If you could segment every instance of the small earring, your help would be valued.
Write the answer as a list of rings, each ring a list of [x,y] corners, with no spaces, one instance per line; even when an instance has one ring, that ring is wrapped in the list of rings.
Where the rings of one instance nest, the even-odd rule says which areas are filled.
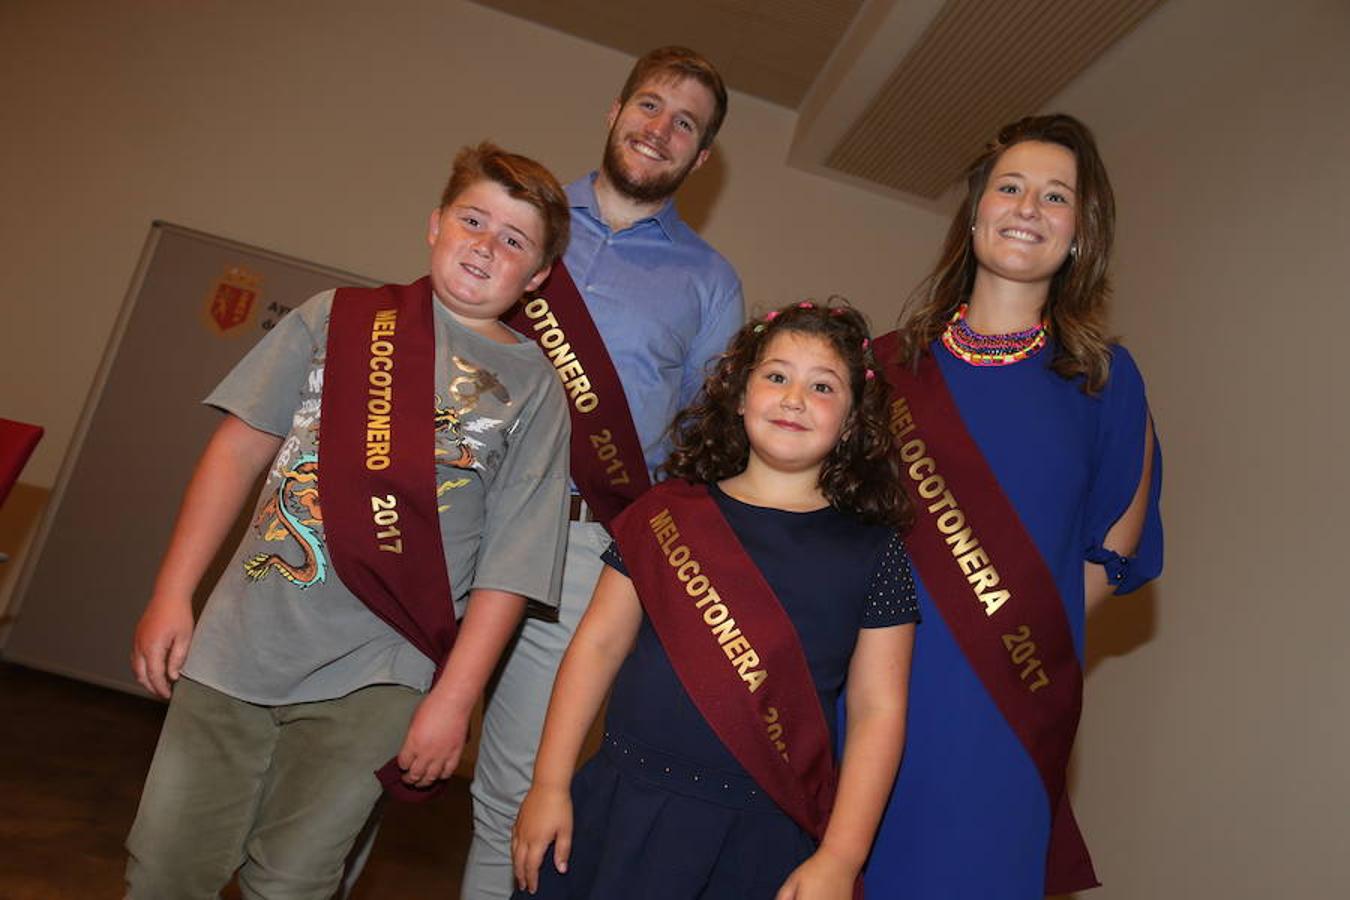
[[[970,231],[972,235],[976,232],[976,222],[972,221],[970,227]]]
[[[1071,258],[1076,260],[1078,255],[1078,246],[1075,239],[1071,244],[1069,252],[1069,255]]]

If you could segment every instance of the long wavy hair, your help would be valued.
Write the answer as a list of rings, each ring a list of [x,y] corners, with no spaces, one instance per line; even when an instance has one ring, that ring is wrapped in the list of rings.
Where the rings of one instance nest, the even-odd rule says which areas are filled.
[[[1108,268],[1114,233],[1115,205],[1111,184],[1091,133],[1081,121],[1064,114],[1027,117],[1004,127],[967,170],[967,193],[949,228],[937,266],[905,303],[900,334],[903,357],[913,366],[945,328],[959,304],[967,301],[973,288],[978,262],[974,253],[972,227],[992,169],[1005,150],[1021,142],[1036,141],[1061,145],[1074,154],[1077,170],[1077,194],[1074,248],[1050,282],[1045,312],[1054,346],[1053,370],[1065,378],[1083,377],[1083,391],[1094,395],[1102,389],[1109,375],[1110,341],[1105,332],[1105,309],[1111,290]]]
[[[843,302],[834,300],[822,305],[809,301],[785,306],[743,326],[719,358],[693,403],[676,415],[671,427],[674,450],[658,470],[658,478],[677,477],[691,482],[712,483],[740,474],[747,468],[750,446],[740,409],[749,378],[774,336],[786,333],[815,336],[826,341],[845,364],[853,402],[840,439],[823,462],[818,479],[821,491],[832,506],[869,522],[905,527],[913,520],[912,508],[901,484],[887,418],[888,391],[869,347],[869,325],[862,314]]]

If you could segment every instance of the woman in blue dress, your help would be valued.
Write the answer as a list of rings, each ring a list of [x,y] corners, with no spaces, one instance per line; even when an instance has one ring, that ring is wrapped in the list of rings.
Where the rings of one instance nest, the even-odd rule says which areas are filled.
[[[968,192],[948,232],[939,264],[915,295],[900,331],[877,341],[898,396],[936,384],[950,396],[950,425],[969,434],[958,440],[929,433],[922,444],[909,435],[910,412],[891,415],[905,464],[924,498],[910,543],[924,628],[915,641],[905,757],[864,878],[869,897],[903,897],[907,900],[1024,900],[1095,885],[1095,875],[1060,800],[1065,765],[1077,722],[1086,609],[1111,594],[1126,594],[1160,573],[1163,538],[1158,511],[1161,463],[1140,375],[1127,350],[1106,338],[1104,315],[1114,218],[1112,190],[1090,132],[1069,115],[1031,117],[1007,126],[968,171]],[[1038,668],[1045,649],[1018,645],[1032,591],[990,572],[1012,568],[1011,560],[989,559],[977,541],[1005,527],[1021,536],[1025,552],[1004,555],[1044,560],[1043,614],[1061,624],[1063,672],[1050,676]],[[973,446],[996,482],[993,522],[977,518],[995,490],[977,489],[949,459],[960,441]],[[1021,714],[1049,696],[1052,679],[1067,697],[1050,721],[1062,752],[1050,753]],[[975,549],[959,559],[962,577],[939,592],[941,565],[952,565],[958,543]],[[917,550],[922,529],[936,530],[940,550],[927,562]],[[1019,664],[1000,694],[998,654],[1007,669]],[[917,481],[945,471],[946,482]],[[998,631],[978,633],[987,618]],[[974,530],[955,532],[968,519]]]

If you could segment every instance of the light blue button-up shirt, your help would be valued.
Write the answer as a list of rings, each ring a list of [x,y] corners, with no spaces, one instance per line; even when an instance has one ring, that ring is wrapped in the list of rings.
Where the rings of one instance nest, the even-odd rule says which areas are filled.
[[[675,414],[692,400],[703,383],[707,362],[722,352],[745,318],[740,281],[731,265],[681,220],[670,200],[656,214],[616,233],[602,220],[593,185],[595,172],[566,187],[571,211],[571,238],[563,259],[592,316],[619,375],[650,473],[670,452],[666,431]]]

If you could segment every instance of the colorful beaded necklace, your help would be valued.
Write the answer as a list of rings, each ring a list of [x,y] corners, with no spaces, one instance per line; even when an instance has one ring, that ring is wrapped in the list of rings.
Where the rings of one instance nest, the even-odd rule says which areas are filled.
[[[1008,334],[986,335],[975,332],[966,321],[967,304],[960,304],[942,335],[942,342],[954,355],[972,365],[981,366],[993,366],[1010,364],[1026,359],[1041,349],[1046,344],[1047,330],[1045,322],[1026,330]]]

